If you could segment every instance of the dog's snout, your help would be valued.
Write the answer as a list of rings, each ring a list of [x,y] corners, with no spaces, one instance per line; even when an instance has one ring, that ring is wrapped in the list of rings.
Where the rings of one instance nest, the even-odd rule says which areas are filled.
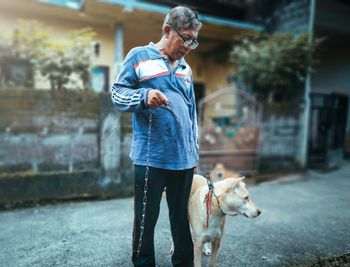
[[[261,213],[261,210],[259,209],[257,209],[257,215],[258,217]]]

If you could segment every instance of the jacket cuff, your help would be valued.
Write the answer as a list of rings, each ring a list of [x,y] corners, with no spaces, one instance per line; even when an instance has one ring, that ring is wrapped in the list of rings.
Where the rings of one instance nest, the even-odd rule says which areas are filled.
[[[148,99],[148,93],[150,89],[151,88],[146,88],[148,89],[145,89],[142,102],[141,103],[142,108],[147,109],[149,108],[148,103],[147,105]]]

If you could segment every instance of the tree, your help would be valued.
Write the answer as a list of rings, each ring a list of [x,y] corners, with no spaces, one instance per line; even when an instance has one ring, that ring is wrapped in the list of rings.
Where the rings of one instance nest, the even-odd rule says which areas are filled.
[[[313,69],[315,62],[314,56],[315,50],[320,40],[310,42],[308,34],[298,35],[278,33],[272,35],[261,35],[248,39],[244,39],[240,44],[235,46],[231,53],[230,59],[236,66],[236,74],[239,80],[243,81],[261,100],[266,100],[272,94],[276,93],[289,94],[293,93],[298,94],[299,85]]]
[[[7,54],[11,55],[11,58],[16,58],[26,60],[42,75],[50,80],[51,89],[65,89],[68,83],[74,81],[74,74],[79,78],[84,89],[89,89],[90,82],[90,70],[93,51],[94,37],[96,34],[92,29],[88,28],[73,30],[68,33],[68,38],[63,39],[59,39],[53,36],[50,30],[41,23],[37,21],[28,21],[20,20],[17,27],[13,35],[11,48],[8,47],[4,50],[10,50]],[[0,63],[6,60],[6,56],[0,55]],[[0,53],[3,46],[0,45]]]

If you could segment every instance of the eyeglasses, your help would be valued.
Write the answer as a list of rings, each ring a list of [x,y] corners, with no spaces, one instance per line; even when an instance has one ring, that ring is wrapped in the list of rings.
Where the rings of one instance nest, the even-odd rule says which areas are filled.
[[[183,46],[187,48],[195,49],[197,48],[199,44],[197,40],[195,39],[189,39],[182,36],[178,31],[174,29],[175,32],[180,36],[183,41]]]

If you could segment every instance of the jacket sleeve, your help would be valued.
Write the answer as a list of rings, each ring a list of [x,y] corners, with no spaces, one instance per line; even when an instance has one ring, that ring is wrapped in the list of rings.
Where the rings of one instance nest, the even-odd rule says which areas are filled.
[[[147,100],[148,88],[139,88],[139,84],[138,79],[136,75],[132,58],[127,57],[127,61],[124,61],[122,69],[115,82],[112,87],[111,99],[114,106],[121,111],[135,112],[139,112],[147,108]]]

